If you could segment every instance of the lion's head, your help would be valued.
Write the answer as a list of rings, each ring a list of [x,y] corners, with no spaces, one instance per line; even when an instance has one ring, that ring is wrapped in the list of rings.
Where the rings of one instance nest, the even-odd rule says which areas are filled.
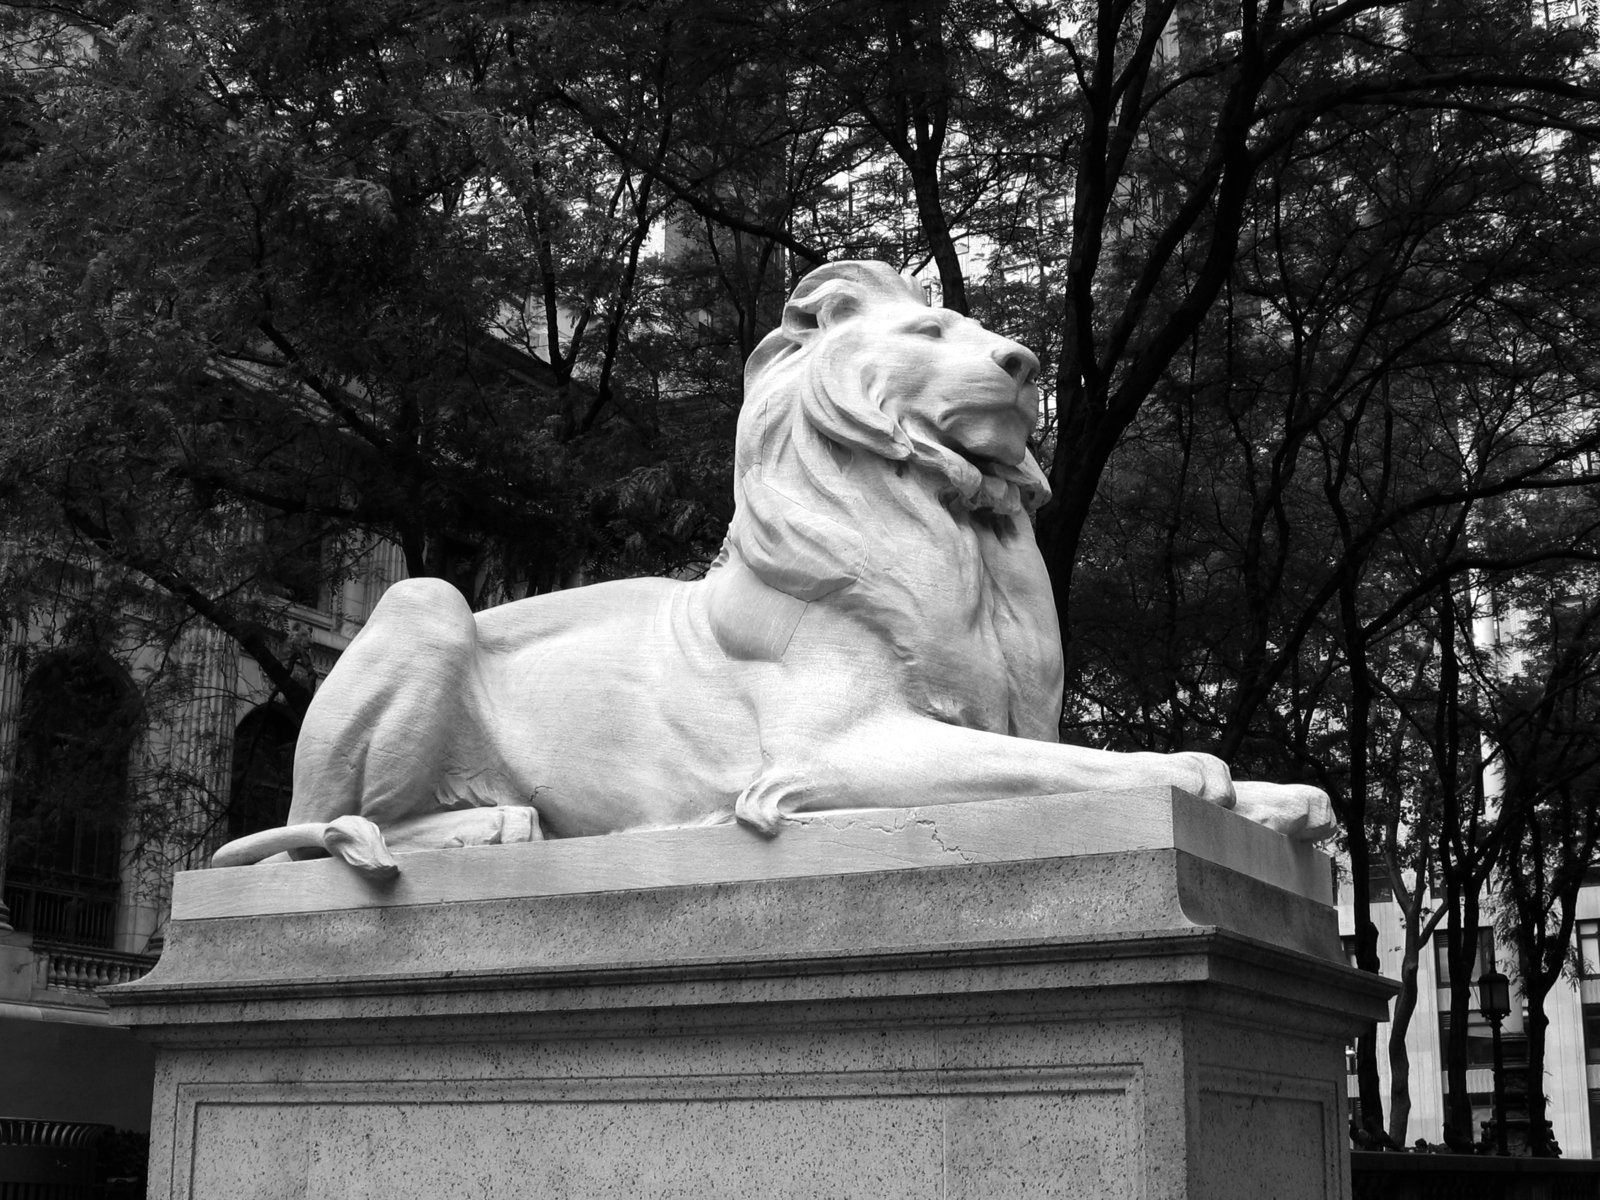
[[[1049,488],[1026,446],[1038,420],[1037,359],[1026,348],[950,310],[929,307],[919,286],[879,262],[842,262],[822,266],[803,280],[785,306],[782,324],[761,343],[746,365],[746,404],[741,415],[739,471],[776,463],[779,441],[797,418],[840,447],[928,468],[946,480],[961,503],[1002,512],[1031,511],[1048,499]]]
[[[735,461],[737,512],[729,540],[773,587],[808,600],[854,580],[862,552],[848,515],[862,502],[862,471],[845,469],[859,455],[876,461],[907,484],[869,499],[918,509],[959,508],[1019,519],[1049,498],[1049,487],[1026,445],[1038,419],[1037,360],[1027,349],[950,310],[929,307],[920,288],[881,262],[839,262],[816,269],[799,284],[786,306],[781,326],[765,338],[747,363]]]

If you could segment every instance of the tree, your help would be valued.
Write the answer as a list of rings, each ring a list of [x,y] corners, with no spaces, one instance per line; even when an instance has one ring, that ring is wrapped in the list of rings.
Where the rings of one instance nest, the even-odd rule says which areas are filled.
[[[1319,137],[1338,147],[1325,128],[1356,112],[1377,120],[1411,111],[1464,111],[1516,128],[1593,126],[1595,91],[1581,84],[1583,39],[1530,26],[1511,5],[1469,4],[1440,9],[1357,0],[1299,14],[1277,4],[1246,4],[1241,11],[1203,8],[1179,12],[1174,3],[1126,7],[1106,0],[1069,33],[1052,32],[1049,7],[1010,9],[1074,58],[1079,96],[1072,243],[1064,282],[1063,345],[1057,384],[1060,429],[1051,478],[1057,498],[1041,518],[1040,532],[1060,605],[1068,604],[1079,545],[1099,480],[1124,432],[1231,279],[1256,186]],[[1510,71],[1507,38],[1517,40],[1516,69]]]
[[[1169,747],[1211,743],[1243,770],[1317,778],[1335,794],[1351,857],[1359,958],[1370,971],[1379,965],[1365,916],[1371,863],[1410,903],[1403,987],[1390,1033],[1395,1142],[1406,1139],[1405,1028],[1414,1003],[1416,958],[1436,917],[1421,914],[1444,797],[1465,820],[1476,778],[1455,750],[1419,777],[1416,754],[1477,736],[1469,718],[1433,712],[1441,684],[1440,603],[1465,613],[1475,573],[1583,554],[1560,530],[1488,546],[1476,535],[1497,497],[1581,490],[1581,463],[1596,434],[1583,403],[1597,332],[1570,280],[1593,270],[1590,199],[1551,173],[1536,142],[1504,124],[1434,116],[1356,113],[1325,125],[1277,162],[1250,200],[1247,242],[1221,299],[1123,437],[1079,552],[1073,692],[1090,705],[1072,714],[1094,740]],[[1360,1047],[1363,1115],[1382,1137],[1373,1031]],[[1492,866],[1494,838],[1462,846],[1462,888]],[[1471,620],[1449,619],[1469,656]]]
[[[1544,1079],[1546,1028],[1545,1000],[1558,977],[1569,968],[1579,893],[1600,850],[1600,745],[1597,728],[1600,669],[1600,610],[1590,599],[1589,571],[1548,569],[1510,582],[1496,598],[1520,628],[1509,640],[1514,662],[1491,679],[1485,690],[1485,728],[1503,763],[1498,799],[1501,821],[1508,824],[1506,857],[1496,881],[1497,927],[1514,950],[1526,1011],[1524,1026],[1528,1040],[1526,1091],[1530,1149],[1536,1156],[1554,1153],[1546,1131]],[[1588,504],[1557,512],[1564,532],[1580,545],[1591,536],[1594,515]]]
[[[411,573],[446,576],[479,602],[549,586],[573,574],[676,565],[711,553],[718,535],[722,461],[694,442],[663,441],[615,375],[637,320],[645,241],[662,211],[648,186],[526,76],[529,59],[559,52],[524,29],[460,14],[315,4],[240,8],[180,5],[83,17],[40,38],[33,10],[6,9],[9,33],[32,38],[33,58],[8,81],[27,96],[31,150],[3,168],[12,213],[0,251],[0,304],[7,416],[0,443],[15,526],[41,529],[138,574],[235,638],[297,709],[310,694],[277,642],[287,590],[336,581],[377,537],[401,546]]]

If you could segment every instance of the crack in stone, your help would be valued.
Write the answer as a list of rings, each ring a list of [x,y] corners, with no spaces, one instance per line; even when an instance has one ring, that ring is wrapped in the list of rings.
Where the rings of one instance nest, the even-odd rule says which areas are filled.
[[[946,841],[936,819],[930,816],[913,815],[905,810],[886,808],[878,810],[805,814],[808,819],[830,828],[837,833],[865,831],[878,833],[886,837],[897,835],[914,826],[924,830],[933,844],[944,853],[955,857],[965,864],[981,861],[977,856],[964,850],[960,846]]]
[[[919,825],[925,827],[934,843],[947,854],[955,855],[964,863],[971,863],[978,860],[959,846],[945,842],[937,821],[930,817],[919,817],[914,820]]]

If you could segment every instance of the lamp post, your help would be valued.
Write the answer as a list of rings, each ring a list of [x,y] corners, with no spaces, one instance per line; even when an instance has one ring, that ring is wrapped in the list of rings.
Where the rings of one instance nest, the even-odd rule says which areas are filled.
[[[1477,982],[1480,1014],[1492,1025],[1493,1051],[1493,1099],[1497,1154],[1504,1156],[1508,1154],[1502,1069],[1501,1022],[1511,1011],[1509,981],[1504,974],[1492,969],[1481,974]]]

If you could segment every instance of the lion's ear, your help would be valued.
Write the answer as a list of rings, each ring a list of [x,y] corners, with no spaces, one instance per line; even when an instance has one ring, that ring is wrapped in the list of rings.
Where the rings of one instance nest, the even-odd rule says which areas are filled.
[[[818,332],[857,315],[868,302],[911,302],[925,305],[927,301],[920,285],[903,276],[886,263],[874,261],[841,261],[823,265],[806,275],[796,288],[785,307],[782,322],[782,331],[796,343],[802,343]]]
[[[803,343],[814,335],[859,313],[862,307],[862,298],[855,289],[842,281],[835,281],[813,290],[799,289],[785,306],[782,321],[782,331],[796,343]]]

